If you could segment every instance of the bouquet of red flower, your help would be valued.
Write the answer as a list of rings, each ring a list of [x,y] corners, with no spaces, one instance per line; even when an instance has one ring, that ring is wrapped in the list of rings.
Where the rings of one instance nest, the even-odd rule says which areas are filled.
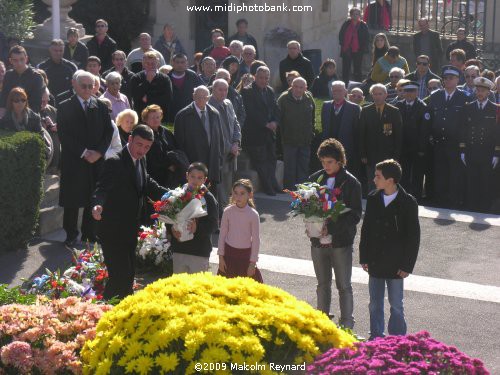
[[[152,218],[157,219],[164,223],[173,225],[173,229],[181,233],[180,242],[187,241],[193,239],[193,234],[186,229],[189,221],[196,218],[202,217],[207,215],[206,206],[206,202],[204,196],[208,190],[203,184],[199,189],[191,190],[186,183],[183,187],[179,187],[166,193],[160,201],[154,202],[154,209],[156,213],[152,215]]]
[[[101,300],[105,284],[108,278],[108,273],[105,266],[101,250],[96,244],[93,249],[87,249],[80,251],[75,251],[73,257],[73,265],[61,274],[59,270],[53,272],[47,269],[45,274],[35,278],[31,281],[24,284],[28,294],[42,294],[54,299],[75,296],[84,298]]]
[[[322,186],[317,183],[306,182],[306,183],[296,185],[297,191],[284,190],[294,198],[291,204],[292,212],[296,215],[304,215],[304,221],[308,233],[310,237],[320,238],[321,244],[329,244],[332,240],[331,235],[322,238],[322,230],[325,224],[326,220],[336,221],[341,214],[349,210],[342,201],[337,198],[341,195],[341,189],[337,188],[331,189],[326,186]]]

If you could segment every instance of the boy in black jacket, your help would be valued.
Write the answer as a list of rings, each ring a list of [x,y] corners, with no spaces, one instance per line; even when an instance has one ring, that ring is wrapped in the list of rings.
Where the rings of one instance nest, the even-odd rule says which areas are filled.
[[[328,186],[331,189],[340,189],[340,194],[336,197],[343,202],[349,211],[341,214],[336,222],[329,221],[323,230],[323,236],[332,235],[332,244],[322,245],[318,238],[311,238],[311,254],[316,275],[318,281],[317,288],[317,308],[326,314],[330,314],[331,297],[332,267],[334,271],[336,286],[339,292],[340,317],[339,324],[347,328],[352,329],[354,325],[353,310],[353,295],[351,283],[353,242],[356,234],[356,225],[360,220],[362,211],[361,192],[361,186],[358,180],[345,169],[346,160],[344,147],[338,140],[331,138],[322,142],[317,152],[318,157],[322,163],[323,169],[310,176],[309,181]]]
[[[176,231],[170,226],[168,227],[172,234],[171,247],[173,254],[173,273],[195,273],[208,271],[209,267],[209,259],[212,248],[211,235],[218,229],[218,204],[211,192],[207,191],[202,198],[206,200],[206,205],[207,215],[197,219],[191,220],[188,226],[188,230],[194,234],[194,238],[190,240],[182,242],[178,241],[182,233]],[[208,169],[203,163],[197,162],[190,165],[186,174],[188,189],[195,190],[200,188],[206,181],[208,174]]]
[[[369,272],[370,318],[370,339],[384,336],[384,296],[386,283],[388,290],[388,297],[391,308],[388,329],[389,335],[405,335],[407,330],[403,306],[403,281],[413,270],[419,249],[420,239],[420,229],[418,215],[418,206],[415,198],[406,192],[399,184],[402,173],[401,165],[392,158],[381,162],[376,165],[374,181],[378,190],[371,192],[368,197],[361,233],[360,246],[360,263],[365,271]]]

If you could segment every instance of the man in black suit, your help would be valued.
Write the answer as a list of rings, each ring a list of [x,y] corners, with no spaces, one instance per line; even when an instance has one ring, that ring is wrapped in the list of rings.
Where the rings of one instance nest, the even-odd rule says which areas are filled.
[[[419,201],[422,199],[422,193],[423,189],[426,151],[427,151],[430,138],[431,122],[431,116],[426,104],[422,100],[418,99],[419,86],[418,82],[410,81],[402,84],[405,99],[397,102],[396,106],[400,111],[402,118],[403,145],[401,159],[401,164],[403,172],[401,180],[401,185]]]
[[[443,51],[439,33],[429,28],[429,22],[427,18],[422,18],[418,21],[418,25],[420,30],[421,31],[413,35],[413,46],[415,57],[422,55],[426,55],[430,57],[431,64],[435,68],[433,69],[438,69],[441,65],[442,55]]]
[[[189,163],[197,162],[201,162],[208,166],[208,178],[211,185],[211,191],[215,196],[216,186],[221,181],[221,169],[223,164],[224,150],[224,140],[220,120],[220,114],[214,107],[208,104],[209,96],[209,90],[205,86],[201,85],[194,89],[193,96],[193,102],[178,112],[175,118],[174,125],[174,134],[179,149],[185,152],[188,159]]]
[[[347,169],[354,175],[359,178],[360,174],[360,162],[358,146],[359,132],[359,119],[361,108],[360,106],[345,99],[347,92],[344,81],[334,81],[331,85],[331,89],[333,101],[324,101],[321,114],[322,128],[322,135],[323,139],[334,138],[341,142],[345,150],[347,161]]]
[[[191,70],[188,69],[188,60],[185,54],[180,53],[173,56],[172,61],[173,70],[168,75],[172,83],[173,97],[168,113],[168,121],[173,122],[178,112],[192,102],[192,94],[195,88],[203,84],[197,74]]]
[[[241,92],[246,113],[245,123],[242,129],[242,142],[243,148],[249,155],[253,168],[257,171],[261,185],[262,190],[269,195],[274,195],[281,190],[275,176],[277,159],[276,152],[276,132],[278,125],[277,120],[279,116],[279,111],[273,89],[268,85],[270,77],[270,69],[264,66],[260,66],[257,70],[254,83],[244,88]]]
[[[104,293],[104,298],[109,299],[115,296],[122,298],[133,293],[133,284],[135,273],[135,251],[137,244],[137,235],[144,206],[144,200],[147,196],[154,200],[159,200],[167,190],[156,183],[147,173],[145,157],[151,146],[154,138],[153,131],[145,125],[138,125],[129,137],[128,144],[115,156],[106,160],[102,174],[92,198],[92,214],[94,219],[98,221],[98,235],[101,242],[105,262],[109,276]]]
[[[113,129],[108,108],[105,104],[91,95],[94,85],[94,77],[91,73],[82,71],[76,78],[74,87],[76,94],[62,103],[59,107],[57,115],[58,133],[61,143],[62,152],[61,157],[61,174],[59,204],[64,208],[63,227],[66,232],[65,246],[74,247],[77,243],[78,232],[77,225],[79,208],[84,207],[81,231],[81,241],[96,242],[95,234],[91,212],[90,200],[97,180],[101,172],[105,154],[110,144],[113,133]]]
[[[373,84],[370,89],[370,93],[373,99],[374,103],[362,108],[360,118],[360,148],[361,162],[366,165],[368,183],[369,191],[374,189],[375,185],[372,180],[375,173],[375,165],[379,162],[386,159],[394,159],[399,160],[402,148],[402,122],[399,109],[385,102],[387,95],[387,90],[385,86],[381,84]]]
[[[471,210],[488,213],[491,209],[493,194],[493,183],[494,171],[498,166],[500,151],[500,127],[497,116],[498,107],[488,99],[491,90],[494,86],[493,82],[483,77],[477,77],[474,81],[476,92],[477,100],[466,104],[461,119],[461,135],[460,146],[461,159],[465,166],[467,183],[466,196],[466,207]]]
[[[172,84],[170,78],[166,75],[158,71],[158,57],[154,52],[150,51],[144,54],[143,59],[143,70],[133,76],[130,82],[130,88],[133,100],[134,109],[139,115],[149,105],[156,104],[161,107],[164,117],[168,117],[168,108],[172,99]]]

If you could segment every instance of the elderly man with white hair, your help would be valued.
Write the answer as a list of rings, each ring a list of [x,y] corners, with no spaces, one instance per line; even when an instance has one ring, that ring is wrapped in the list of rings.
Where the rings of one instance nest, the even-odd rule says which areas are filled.
[[[126,109],[130,109],[130,104],[127,96],[120,92],[122,77],[120,73],[114,71],[111,72],[105,77],[106,81],[106,90],[101,97],[109,99],[112,105],[112,112],[111,114],[112,120],[115,120],[118,114]]]
[[[240,77],[246,73],[250,73],[250,69],[252,64],[256,59],[256,50],[254,46],[252,45],[244,45],[243,48],[242,56],[242,60],[240,63]]]
[[[312,95],[307,89],[307,83],[304,78],[298,77],[293,80],[290,89],[282,93],[278,99],[279,116],[278,120],[283,151],[284,165],[284,188],[294,190],[296,184],[306,181],[309,174],[310,150],[312,138],[314,133],[315,115],[315,104]]]
[[[387,91],[386,87],[382,84],[373,84],[370,89],[370,93],[373,99],[373,103],[362,108],[360,116],[360,153],[362,163],[366,165],[368,186],[372,191],[375,187],[373,181],[375,170],[375,165],[383,160],[390,159],[400,160],[402,148],[402,119],[399,109],[390,104],[386,103]]]
[[[280,62],[279,69],[279,74],[283,89],[286,89],[288,86],[286,79],[286,73],[292,71],[296,71],[300,73],[301,77],[305,78],[309,87],[311,86],[315,77],[312,66],[311,61],[303,56],[300,43],[297,41],[290,41],[287,45],[288,54],[285,59]]]
[[[108,107],[91,94],[94,87],[94,77],[90,72],[81,71],[76,75],[74,85],[75,95],[60,104],[57,115],[58,133],[61,144],[61,183],[59,199],[59,204],[64,208],[63,227],[66,232],[65,246],[73,249],[78,243],[79,232],[77,227],[79,208],[84,208],[81,230],[81,242],[96,242],[96,236],[91,212],[90,201],[97,180],[102,170],[104,156],[111,142],[113,129]]]
[[[175,118],[174,125],[174,133],[179,149],[185,152],[188,159],[189,163],[198,162],[204,163],[208,168],[208,177],[212,193],[216,193],[217,184],[221,181],[221,169],[223,164],[224,152],[224,139],[220,121],[220,115],[219,111],[209,104],[209,89],[203,85],[194,88],[193,97],[193,102],[178,112]]]
[[[244,124],[246,115],[245,109],[243,104],[243,100],[240,93],[231,85],[232,82],[230,73],[226,69],[220,68],[216,71],[215,79],[224,79],[229,84],[227,98],[231,101],[239,123],[240,123],[240,126]]]
[[[346,168],[354,175],[359,178],[360,163],[358,145],[358,134],[359,118],[361,109],[359,105],[347,100],[347,90],[344,82],[339,80],[331,82],[331,90],[333,100],[324,102],[321,113],[322,129],[322,135],[323,139],[334,138],[340,141],[345,148],[347,161]]]
[[[142,64],[143,58],[145,53],[151,51],[155,53],[157,57],[159,62],[159,66],[162,66],[166,64],[163,55],[158,51],[152,47],[152,41],[151,36],[147,33],[141,33],[139,36],[139,41],[140,47],[137,48],[131,51],[127,57],[127,68],[133,72],[133,73],[137,73],[144,69]]]
[[[228,82],[222,78],[214,80],[212,87],[212,94],[208,103],[218,110],[220,114],[220,122],[224,140],[223,154],[222,173],[221,183],[219,184],[217,193],[219,205],[219,216],[221,217],[224,209],[228,203],[228,199],[230,194],[237,165],[237,159],[241,142],[241,128],[231,101],[227,99],[229,86]]]

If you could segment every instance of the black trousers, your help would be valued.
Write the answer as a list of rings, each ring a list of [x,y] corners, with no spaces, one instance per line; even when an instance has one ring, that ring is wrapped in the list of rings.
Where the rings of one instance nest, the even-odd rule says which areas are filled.
[[[465,178],[464,166],[461,161],[458,148],[451,142],[442,142],[436,144],[434,148],[433,162],[434,182],[434,198],[438,207],[451,208],[459,208],[463,202],[464,186],[466,185]]]
[[[67,240],[73,240],[77,238],[79,234],[78,227],[78,222],[79,208],[69,207],[64,207],[63,220],[63,228],[65,231]],[[91,242],[95,242],[96,238],[95,226],[95,222],[92,216],[92,208],[88,206],[84,208],[81,229],[82,236],[81,237],[82,242],[88,241]]]
[[[466,155],[466,171],[467,185],[466,208],[470,210],[487,213],[490,212],[492,203],[492,187],[494,172],[491,162],[492,157],[484,160],[469,160]]]
[[[404,154],[403,152],[401,159],[402,172],[401,184],[405,190],[411,194],[420,202],[422,197],[424,177],[425,165],[425,156],[420,156],[416,153]]]
[[[138,226],[134,228],[130,228],[123,226],[121,230],[113,236],[109,235],[100,235],[99,237],[102,247],[105,262],[109,276],[103,295],[104,299],[110,299],[116,296],[120,298],[133,294],[133,285],[135,274],[135,252],[137,244],[137,238]]]
[[[353,80],[359,82],[363,81],[361,67],[362,69],[362,63],[363,53],[361,52],[352,53],[346,52],[348,53],[343,53],[342,60],[342,76],[343,80],[347,86],[350,80],[351,72],[351,64],[353,67]]]
[[[246,150],[250,158],[253,169],[257,171],[261,185],[261,189],[265,192],[271,192],[281,190],[275,176],[276,174],[276,164],[277,160],[276,153],[276,141],[269,139],[264,142],[264,145],[254,146],[247,146]]]

